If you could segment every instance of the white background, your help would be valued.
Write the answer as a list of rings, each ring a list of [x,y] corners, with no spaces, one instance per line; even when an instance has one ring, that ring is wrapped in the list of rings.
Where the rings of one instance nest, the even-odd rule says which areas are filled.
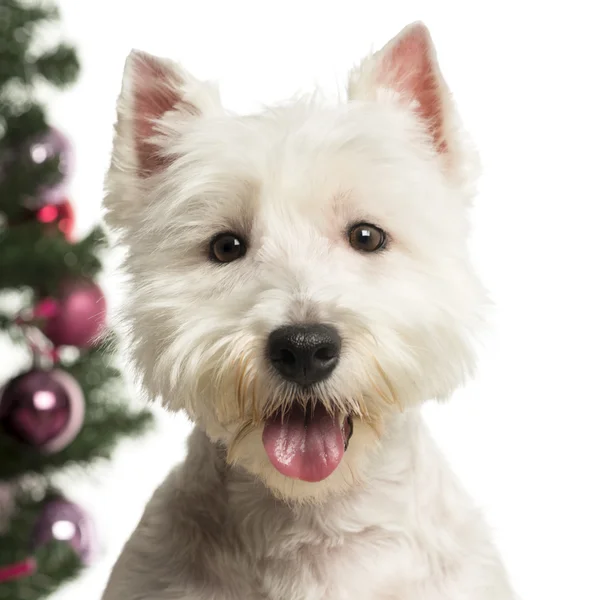
[[[492,333],[488,337],[477,379],[445,406],[428,406],[427,415],[434,432],[460,476],[488,516],[517,589],[524,600],[596,600],[600,599],[599,385],[600,358],[599,227],[600,45],[591,1],[549,2],[414,1],[242,1],[62,0],[64,29],[78,48],[84,66],[81,80],[70,92],[53,97],[51,108],[54,123],[73,137],[78,161],[71,197],[76,205],[81,233],[98,219],[103,175],[108,163],[114,110],[124,58],[132,46],[176,58],[201,77],[220,80],[224,100],[231,109],[245,111],[289,96],[318,82],[334,94],[344,85],[344,73],[370,49],[379,47],[410,21],[422,18],[431,28],[443,68],[465,121],[480,148],[485,169],[475,210],[472,246],[476,263],[497,305]],[[123,443],[112,464],[63,479],[69,495],[94,513],[102,542],[99,560],[81,579],[60,591],[54,600],[95,600],[99,597],[110,567],[153,488],[182,453],[187,426],[183,419],[161,418],[159,432],[144,439]]]

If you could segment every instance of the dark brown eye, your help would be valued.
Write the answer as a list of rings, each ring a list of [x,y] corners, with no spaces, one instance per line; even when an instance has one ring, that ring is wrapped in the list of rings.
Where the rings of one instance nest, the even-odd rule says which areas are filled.
[[[360,223],[350,228],[348,235],[350,244],[353,249],[364,252],[374,252],[383,248],[385,244],[386,238],[385,232],[376,226],[366,223]]]
[[[228,263],[236,260],[244,256],[246,252],[246,245],[240,237],[232,233],[221,233],[214,237],[210,244],[210,258],[216,262],[223,263]]]

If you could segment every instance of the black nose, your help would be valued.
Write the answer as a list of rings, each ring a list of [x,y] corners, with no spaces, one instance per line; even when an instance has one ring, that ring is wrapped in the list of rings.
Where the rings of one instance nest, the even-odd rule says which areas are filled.
[[[285,326],[273,331],[270,335],[268,341],[268,356],[275,369],[286,379],[302,385],[308,385],[322,381],[330,375],[338,363],[341,347],[341,339],[335,328],[327,325],[315,324],[317,325]]]

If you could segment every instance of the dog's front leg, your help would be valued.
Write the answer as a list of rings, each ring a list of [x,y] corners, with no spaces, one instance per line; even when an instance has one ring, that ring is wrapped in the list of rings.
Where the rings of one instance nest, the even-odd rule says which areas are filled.
[[[113,569],[101,600],[205,600],[197,594],[193,596],[177,584],[175,573],[172,580],[167,575],[163,569],[156,568],[157,563],[160,552],[156,553],[156,549],[149,545],[151,539],[138,527],[124,549]],[[148,549],[144,552],[140,549],[144,546]]]
[[[260,600],[251,586],[251,577],[240,577],[242,569],[230,555],[225,544],[220,526],[212,513],[203,507],[210,506],[210,500],[201,496],[191,495],[181,487],[182,467],[176,467],[155,492],[148,504],[138,525],[123,549],[112,571],[102,600]],[[194,472],[195,477],[202,479],[198,467]]]

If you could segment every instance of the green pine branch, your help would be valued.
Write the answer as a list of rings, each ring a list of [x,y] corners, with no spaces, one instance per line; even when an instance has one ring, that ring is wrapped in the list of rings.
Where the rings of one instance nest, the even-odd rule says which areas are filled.
[[[19,146],[23,141],[38,135],[48,130],[45,112],[41,106],[34,104],[18,104],[0,101],[0,116],[3,120],[4,131],[4,135],[0,137],[0,152],[5,153]],[[11,170],[7,165],[4,169],[3,178],[11,176]],[[7,203],[8,199],[14,197],[3,194],[0,198],[0,202]],[[10,188],[4,188],[4,193],[8,192]]]
[[[61,44],[56,48],[38,57],[36,63],[37,74],[44,78],[47,82],[59,88],[67,86],[74,82],[78,75],[80,66],[75,52],[73,48],[65,44]]]
[[[10,315],[0,314],[0,331],[8,331],[8,330],[13,328],[14,326],[14,322]]]
[[[4,0],[0,7],[0,40],[4,41],[0,63],[0,89],[17,84],[21,86],[30,87],[40,78],[47,80],[50,84],[60,87],[70,84],[76,79],[79,69],[78,59],[73,49],[66,45],[62,45],[37,57],[31,55],[30,48],[33,36],[40,25],[56,20],[59,16],[56,8],[40,4],[27,6],[16,0]]]
[[[95,228],[86,238],[75,244],[68,242],[60,232],[49,233],[47,226],[34,221],[19,226],[9,227],[0,232],[0,255],[2,259],[2,270],[0,276],[0,288],[17,289],[30,288],[40,291],[39,295],[53,295],[58,293],[61,284],[68,280],[84,278],[93,278],[100,270],[101,264],[96,254],[105,244],[105,238],[101,228]]]
[[[24,29],[30,29],[34,26],[44,22],[55,21],[58,17],[58,12],[56,8],[49,5],[33,4],[25,5],[21,0],[3,0],[0,12],[0,35],[7,35],[12,32]]]
[[[41,187],[49,187],[61,180],[58,170],[60,158],[56,157],[48,160],[41,164],[11,164],[5,169],[6,173],[0,183],[0,211],[9,225],[17,225],[25,221],[34,219],[33,211],[26,207],[33,202],[37,204],[35,200]]]

